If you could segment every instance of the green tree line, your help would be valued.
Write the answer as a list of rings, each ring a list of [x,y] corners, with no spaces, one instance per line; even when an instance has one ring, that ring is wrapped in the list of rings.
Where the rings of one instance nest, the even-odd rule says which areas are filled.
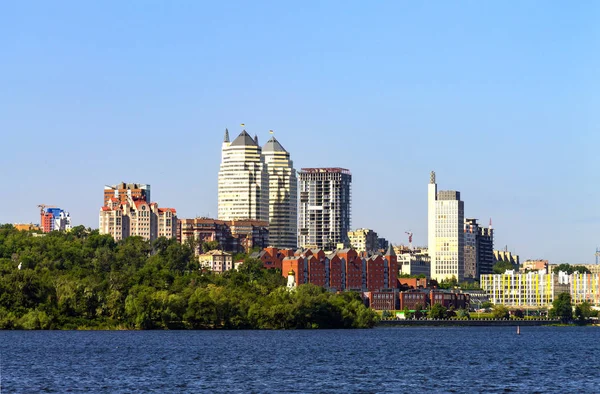
[[[116,243],[109,235],[100,235],[98,231],[77,227],[68,233],[52,232],[40,237],[32,232],[18,231],[10,225],[2,225],[0,229],[0,329],[281,329],[310,328],[372,328],[377,322],[377,313],[365,307],[359,294],[350,292],[335,294],[313,285],[303,285],[289,292],[279,270],[264,270],[260,261],[247,258],[238,271],[229,271],[221,275],[199,270],[199,265],[190,246],[179,244],[176,240],[160,238],[151,243],[139,237],[130,237]]]

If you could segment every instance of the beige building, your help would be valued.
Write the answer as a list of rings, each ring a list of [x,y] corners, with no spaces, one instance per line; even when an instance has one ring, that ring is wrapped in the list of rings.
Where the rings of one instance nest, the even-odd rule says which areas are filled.
[[[290,155],[274,136],[265,145],[262,149],[262,153],[266,167],[269,185],[268,188],[268,213],[269,241],[271,246],[278,248],[287,248],[296,249],[297,245],[297,226],[298,218],[297,211],[298,207],[297,194],[297,190],[298,184],[296,174]]]
[[[268,176],[261,148],[258,144],[257,138],[253,139],[244,129],[237,138],[230,142],[228,130],[226,130],[222,149],[222,156],[218,179],[218,220],[246,219],[259,220],[269,222],[269,187]]]
[[[519,269],[521,271],[538,271],[542,270],[548,273],[548,260],[525,260],[527,261],[523,262]]]
[[[508,251],[493,250],[494,259],[494,264],[500,261],[505,261],[509,262],[514,265],[520,265],[519,256]]]
[[[460,191],[437,191],[435,172],[431,171],[430,182],[428,186],[428,246],[431,263],[431,278],[438,281],[455,278],[459,281],[463,281],[465,272],[464,261],[464,203],[460,199]]]
[[[116,198],[110,198],[106,204],[101,208],[99,218],[100,230],[100,234],[111,234],[115,240],[120,240],[130,236],[138,236],[148,241],[152,241],[159,237],[175,238],[177,231],[177,219],[176,210],[172,208],[159,208],[157,203],[149,203],[144,200],[135,200],[129,197],[124,203]]]
[[[421,250],[417,249],[410,251],[404,251],[400,253],[397,253],[397,259],[401,274],[405,274],[415,276],[424,275],[427,279],[431,278],[431,261],[427,249],[423,249]]]
[[[199,262],[201,267],[212,271],[218,273],[222,273],[229,270],[233,269],[233,259],[232,254],[219,250],[212,250],[199,256]]]
[[[364,228],[348,232],[348,236],[349,242],[352,248],[359,252],[374,252],[378,250],[378,237],[377,233],[370,229],[364,229]]]

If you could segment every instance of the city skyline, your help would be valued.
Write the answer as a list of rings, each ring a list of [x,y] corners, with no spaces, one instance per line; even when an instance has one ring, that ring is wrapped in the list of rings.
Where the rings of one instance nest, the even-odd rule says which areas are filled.
[[[594,148],[600,145],[596,129],[600,56],[593,51],[600,31],[590,8],[528,5],[405,5],[389,3],[374,5],[347,4],[341,11],[332,5],[310,5],[290,13],[290,5],[229,7],[224,5],[155,8],[113,3],[105,8],[88,4],[66,9],[38,3],[34,12],[22,4],[7,5],[3,27],[7,62],[3,63],[0,125],[6,136],[0,181],[0,200],[11,208],[0,213],[0,223],[37,222],[39,204],[54,204],[70,212],[74,223],[97,228],[98,186],[124,181],[152,184],[153,199],[177,209],[180,217],[217,216],[217,176],[223,129],[246,122],[248,131],[266,142],[271,128],[293,157],[295,167],[344,167],[353,172],[353,228],[371,228],[395,244],[408,243],[404,231],[414,232],[414,245],[427,244],[427,201],[422,179],[434,169],[447,188],[460,190],[466,207],[465,216],[486,223],[493,217],[496,249],[508,248],[525,259],[546,258],[554,262],[593,263],[600,225],[596,196],[600,191],[593,171],[600,164]],[[138,157],[123,154],[122,148],[133,146]],[[211,15],[205,24],[196,23],[200,15]],[[135,16],[138,25],[126,22]]]

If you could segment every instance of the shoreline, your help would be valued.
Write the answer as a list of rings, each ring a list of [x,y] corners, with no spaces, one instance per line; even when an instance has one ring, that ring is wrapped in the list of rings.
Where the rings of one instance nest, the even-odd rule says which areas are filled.
[[[493,326],[542,326],[561,325],[560,320],[480,320],[475,319],[471,320],[388,320],[380,321],[375,327],[416,327],[437,326],[441,327],[456,326],[466,327],[470,326],[474,327]]]

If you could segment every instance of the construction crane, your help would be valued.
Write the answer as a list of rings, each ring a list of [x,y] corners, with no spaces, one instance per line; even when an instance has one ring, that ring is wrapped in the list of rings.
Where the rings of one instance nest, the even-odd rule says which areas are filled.
[[[409,250],[413,250],[412,244],[412,240],[413,234],[412,232],[407,232],[409,231],[405,232],[408,236],[409,244]]]
[[[56,206],[52,205],[40,204],[36,206],[39,208],[40,208],[40,214],[43,215],[46,208],[56,208]]]

